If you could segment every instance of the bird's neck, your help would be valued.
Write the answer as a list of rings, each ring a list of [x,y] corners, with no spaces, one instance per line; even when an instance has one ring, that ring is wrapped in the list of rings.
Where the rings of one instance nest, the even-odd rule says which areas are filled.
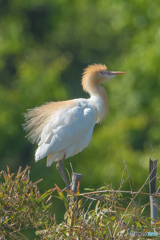
[[[90,97],[89,101],[94,105],[97,111],[96,123],[97,122],[101,122],[106,115],[109,107],[108,105],[108,101],[106,92],[104,88],[102,86],[98,85],[94,90],[93,92],[91,91],[89,92],[90,96]]]

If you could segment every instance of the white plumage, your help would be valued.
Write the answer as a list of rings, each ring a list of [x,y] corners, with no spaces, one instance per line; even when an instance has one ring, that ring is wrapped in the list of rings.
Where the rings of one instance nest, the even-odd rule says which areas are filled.
[[[82,89],[90,94],[90,99],[85,99],[81,98],[72,100],[57,102],[51,102],[30,110],[25,114],[26,124],[24,124],[24,129],[29,132],[28,137],[33,143],[38,143],[38,147],[35,154],[35,162],[47,156],[47,166],[50,166],[53,162],[58,161],[57,168],[66,184],[66,185],[69,190],[69,185],[65,176],[63,168],[63,161],[67,158],[72,156],[82,151],[90,142],[95,124],[102,121],[108,110],[108,104],[106,92],[104,88],[100,84],[109,80],[118,74],[124,74],[124,72],[109,72],[105,65],[95,64],[85,68],[82,79]]]
[[[89,143],[91,139],[95,123],[96,113],[95,109],[87,100],[83,99],[75,99],[76,105],[68,109],[63,109],[59,110],[58,115],[52,116],[51,120],[44,128],[41,135],[41,140],[38,145],[35,155],[35,160],[37,161],[47,156],[47,166],[50,166],[54,161],[58,161],[64,158],[64,154],[67,158],[74,155],[83,150]]]

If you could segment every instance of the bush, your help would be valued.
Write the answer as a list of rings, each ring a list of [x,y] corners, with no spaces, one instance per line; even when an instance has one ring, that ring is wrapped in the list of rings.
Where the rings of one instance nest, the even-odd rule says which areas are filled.
[[[67,191],[67,197],[65,190],[61,190],[55,183],[55,188],[47,191],[43,194],[40,194],[37,184],[43,179],[41,179],[33,183],[29,179],[29,167],[26,167],[24,171],[21,172],[21,168],[19,168],[17,175],[11,174],[9,168],[7,168],[7,173],[3,171],[0,174],[3,180],[0,186],[0,214],[1,218],[0,233],[1,238],[6,240],[8,235],[12,239],[29,239],[20,232],[24,229],[34,228],[38,237],[43,240],[50,239],[128,239],[135,234],[142,234],[147,236],[148,232],[156,236],[160,230],[160,225],[159,221],[154,221],[154,225],[151,225],[151,219],[148,215],[146,208],[150,203],[141,206],[137,201],[137,199],[141,194],[150,196],[148,195],[150,194],[142,192],[142,188],[148,183],[149,175],[145,182],[138,192],[133,192],[129,174],[126,166],[124,162],[125,167],[123,172],[119,189],[115,191],[112,185],[106,185],[96,190],[91,188],[87,188],[85,193],[80,194],[78,188],[78,194]],[[59,225],[53,216],[53,210],[51,205],[51,199],[55,190],[59,194],[54,196],[62,200],[66,209],[66,213],[64,215],[64,220]],[[128,181],[130,185],[130,191],[122,191],[123,184]]]

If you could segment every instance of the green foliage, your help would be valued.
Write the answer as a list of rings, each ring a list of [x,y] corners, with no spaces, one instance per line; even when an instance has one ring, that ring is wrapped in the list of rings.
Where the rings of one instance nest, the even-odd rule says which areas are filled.
[[[32,165],[32,180],[43,178],[40,188],[44,193],[46,189],[52,189],[55,181],[62,189],[64,185],[53,164],[52,168],[45,168],[45,159],[34,164],[34,155],[35,147],[25,139],[25,134],[22,128],[24,121],[22,113],[27,109],[35,107],[49,101],[57,101],[81,97],[89,97],[81,90],[80,81],[83,68],[92,63],[105,63],[109,70],[117,70],[126,71],[125,75],[115,78],[105,86],[108,94],[110,109],[108,117],[100,126],[96,126],[90,145],[81,153],[71,159],[75,171],[83,174],[82,188],[90,186],[96,189],[105,182],[114,184],[115,188],[118,188],[123,168],[122,160],[126,159],[127,165],[134,180],[134,190],[138,190],[142,184],[148,171],[148,160],[151,154],[151,149],[147,142],[151,142],[154,147],[155,159],[160,153],[160,78],[159,74],[160,58],[160,30],[159,26],[160,18],[159,1],[140,0],[129,1],[123,0],[101,0],[97,1],[75,0],[71,2],[66,0],[16,0],[12,1],[2,0],[0,4],[0,111],[0,168],[4,170],[7,164],[12,171],[16,171],[19,166]],[[57,219],[60,223],[63,217],[62,206],[57,198],[56,207]],[[123,188],[128,189],[127,182]]]
[[[0,235],[2,239],[8,236],[12,239],[19,239],[18,236],[23,238],[20,239],[25,239],[20,231],[24,229],[33,228],[39,229],[44,225],[46,226],[55,221],[51,215],[51,203],[49,202],[50,198],[45,199],[53,193],[53,190],[51,189],[42,195],[40,193],[37,184],[42,181],[42,179],[33,183],[29,179],[29,167],[26,167],[24,171],[21,172],[21,167],[20,167],[16,176],[14,178],[14,173],[10,174],[9,168],[7,166],[7,173],[3,171],[0,172],[0,177],[3,177],[3,181],[0,186]]]
[[[37,185],[42,179],[33,183],[29,179],[30,170],[27,166],[23,172],[20,167],[17,174],[18,175],[11,174],[9,168],[7,168],[7,172],[1,171],[0,175],[3,180],[0,186],[0,235],[2,240],[9,239],[27,240],[28,238],[24,235],[22,230],[34,228],[37,237],[35,239],[47,240],[52,239],[102,239],[129,239],[131,232],[141,233],[154,232],[158,233],[160,230],[160,225],[159,220],[155,221],[154,225],[151,225],[151,218],[148,216],[147,211],[149,203],[140,205],[139,200],[142,194],[147,194],[141,191],[148,182],[149,176],[138,192],[133,192],[131,187],[130,191],[124,191],[122,190],[124,182],[128,181],[131,184],[130,178],[126,164],[121,179],[119,190],[115,190],[112,185],[106,185],[96,190],[91,189],[87,192],[77,194],[70,193],[66,195],[64,191],[59,188],[55,183],[55,189],[50,189],[43,194],[41,194],[37,186]],[[67,209],[64,215],[64,219],[61,223],[57,223],[52,213],[53,209],[51,206],[51,199],[56,189],[59,199],[64,203],[63,212]],[[69,219],[71,214],[73,213],[72,224],[68,224],[68,217]],[[74,205],[74,211],[71,205]],[[71,212],[70,205],[73,211],[72,213]],[[72,202],[74,198],[74,203]]]
[[[119,189],[115,190],[111,185],[106,185],[96,190],[89,188],[89,192],[82,193],[78,195],[75,201],[76,206],[73,211],[74,215],[72,219],[72,225],[69,225],[67,220],[70,216],[71,213],[69,207],[66,208],[66,212],[64,215],[64,221],[57,225],[52,226],[44,231],[44,230],[37,231],[36,233],[41,236],[41,239],[111,239],[130,239],[131,232],[136,233],[142,234],[150,232],[158,234],[160,227],[159,219],[151,226],[151,219],[147,214],[149,203],[144,204],[146,205],[141,205],[138,201],[142,195],[148,194],[141,191],[147,183],[148,185],[149,175],[141,188],[140,188],[138,192],[133,192],[132,189],[130,178],[127,167],[124,162],[125,167],[123,171]],[[122,190],[124,182],[128,181],[131,189],[130,191],[124,191]],[[73,206],[72,197],[71,192],[68,196],[68,201],[71,201]],[[59,195],[64,196],[61,190],[56,186]],[[60,199],[64,201],[64,205],[66,206],[66,197],[60,197]],[[149,193],[148,196],[149,199]]]

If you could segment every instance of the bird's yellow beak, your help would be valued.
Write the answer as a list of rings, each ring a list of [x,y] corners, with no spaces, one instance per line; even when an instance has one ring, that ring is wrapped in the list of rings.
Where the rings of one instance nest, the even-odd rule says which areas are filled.
[[[105,75],[109,76],[121,74],[125,74],[125,72],[115,71],[105,71],[105,73],[104,71]]]

